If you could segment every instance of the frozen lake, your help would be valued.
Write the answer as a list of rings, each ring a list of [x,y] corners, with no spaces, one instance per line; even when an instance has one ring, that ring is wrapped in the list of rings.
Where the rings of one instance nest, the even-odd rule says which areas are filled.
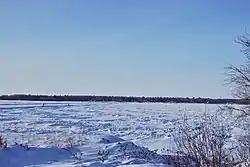
[[[183,120],[183,114],[185,114],[187,119],[194,121],[198,119],[201,114],[205,112],[214,112],[218,109],[218,105],[192,104],[173,104],[151,103],[118,103],[84,102],[57,102],[46,102],[0,101],[0,133],[7,141],[10,146],[17,143],[27,144],[35,149],[40,149],[44,148],[43,152],[35,151],[31,152],[27,150],[27,155],[20,157],[23,159],[19,163],[24,166],[84,166],[98,164],[98,151],[108,149],[113,149],[112,144],[121,141],[129,142],[139,147],[146,148],[150,150],[157,150],[159,156],[165,154],[167,150],[171,148],[172,142],[171,135],[176,131],[177,125]],[[107,164],[111,166],[116,166],[130,164],[143,164],[154,163],[150,161],[146,162],[136,161],[132,163],[127,163],[135,159],[129,157],[122,159],[109,155],[112,158],[107,158]],[[57,150],[48,150],[53,147],[59,148],[69,143],[77,149],[75,150],[81,157],[79,161],[74,158],[65,151],[61,153]],[[8,167],[8,163],[11,162],[12,166],[16,165],[18,159],[11,159],[5,154],[6,161],[1,162]],[[108,138],[109,142],[108,145],[101,139]],[[46,158],[42,158],[45,154],[52,155]],[[36,157],[32,160],[24,160],[31,157]],[[162,162],[156,160],[155,164]],[[40,158],[36,158],[37,153]]]

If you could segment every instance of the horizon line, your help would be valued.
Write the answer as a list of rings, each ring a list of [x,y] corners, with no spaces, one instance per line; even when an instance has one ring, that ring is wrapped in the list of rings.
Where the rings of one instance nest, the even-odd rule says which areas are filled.
[[[55,94],[26,94],[19,93],[15,94],[4,94],[0,95],[0,97],[5,96],[62,96],[60,97],[67,96],[77,96],[84,97],[88,96],[97,97],[127,97],[144,98],[189,98],[193,99],[191,98],[198,99],[196,98],[207,99],[241,99],[239,98],[234,98],[230,97],[232,98],[227,97],[229,98],[223,97],[196,97],[192,96],[194,97],[188,96],[144,96],[128,95],[99,95],[81,94],[77,95],[69,94],[59,94],[61,95]]]

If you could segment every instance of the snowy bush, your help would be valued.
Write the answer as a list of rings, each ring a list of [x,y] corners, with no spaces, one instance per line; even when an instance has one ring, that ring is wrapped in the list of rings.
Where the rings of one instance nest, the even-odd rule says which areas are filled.
[[[239,142],[233,138],[231,131],[232,131],[235,125],[231,122],[227,121],[222,112],[221,114],[205,114],[198,122],[194,123],[188,122],[184,119],[183,123],[178,127],[178,132],[174,136],[174,143],[176,147],[176,153],[178,158],[174,160],[176,166],[194,166],[211,167],[234,166],[245,163],[249,160],[249,151],[247,147],[247,140],[249,143],[249,138],[244,138],[243,142]]]

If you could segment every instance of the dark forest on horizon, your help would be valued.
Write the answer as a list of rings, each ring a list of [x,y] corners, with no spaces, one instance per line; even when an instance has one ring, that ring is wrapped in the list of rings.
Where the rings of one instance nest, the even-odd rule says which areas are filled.
[[[245,99],[221,99],[207,98],[203,98],[197,97],[199,98],[192,97],[194,98],[184,97],[149,97],[121,96],[100,96],[84,95],[80,96],[70,95],[32,95],[20,94],[16,94],[14,95],[4,95],[0,96],[0,100],[12,100],[33,101],[79,101],[86,102],[90,101],[103,102],[129,102],[150,103],[194,103],[215,104],[249,104],[249,100]]]

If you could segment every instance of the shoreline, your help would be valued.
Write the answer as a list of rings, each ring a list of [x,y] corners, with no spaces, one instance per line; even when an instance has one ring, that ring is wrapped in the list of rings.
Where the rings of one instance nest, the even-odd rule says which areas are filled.
[[[239,104],[243,105],[246,104],[250,104],[249,100],[241,99],[234,99],[212,98],[202,98],[198,97],[198,98],[194,97],[190,98],[190,97],[150,97],[122,96],[105,96],[83,95],[77,95],[79,96],[71,95],[33,95],[19,94],[17,95],[4,95],[0,96],[0,100],[21,101],[66,101],[71,102],[69,101],[82,102],[128,102],[149,103],[193,103],[214,104]]]

